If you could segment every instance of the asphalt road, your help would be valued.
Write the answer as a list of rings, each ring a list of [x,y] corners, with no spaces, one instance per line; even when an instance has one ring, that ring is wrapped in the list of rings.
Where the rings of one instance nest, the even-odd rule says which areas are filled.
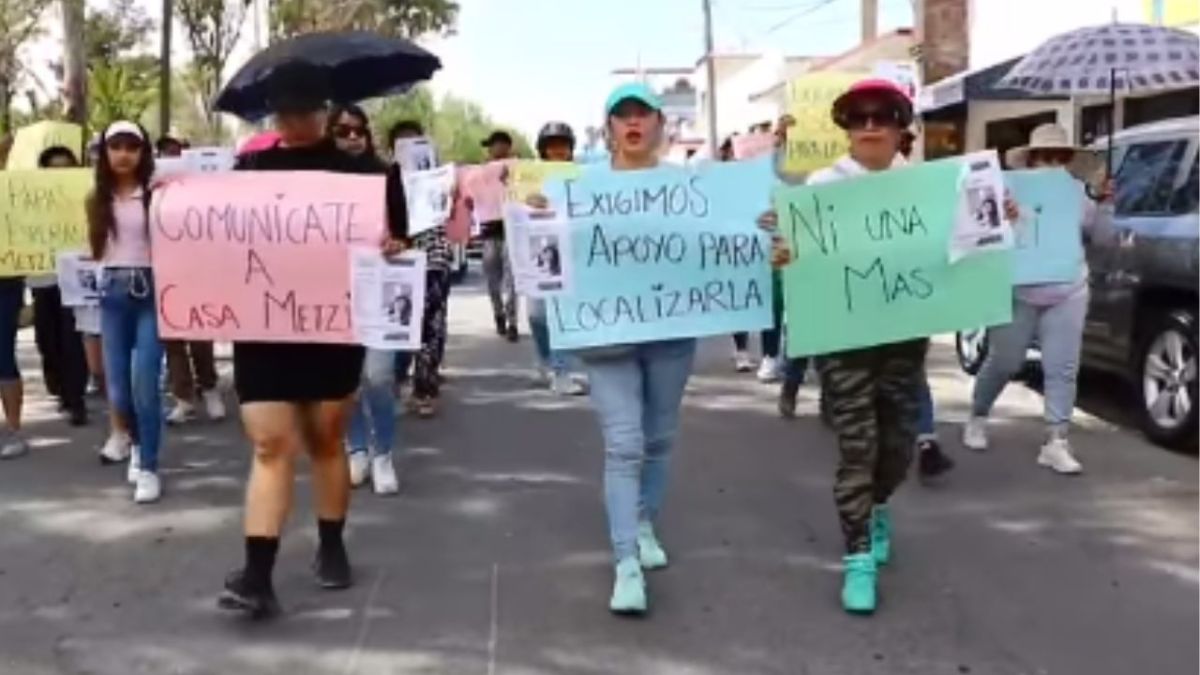
[[[830,492],[836,449],[816,417],[814,389],[803,389],[800,420],[778,419],[772,388],[731,372],[728,340],[707,340],[689,390],[662,532],[673,566],[650,577],[653,612],[642,620],[615,619],[605,611],[611,578],[600,490],[602,458],[598,431],[584,399],[559,399],[530,385],[531,344],[508,345],[492,335],[486,300],[471,286],[455,288],[445,410],[435,421],[402,418],[402,494],[392,499],[356,492],[348,540],[359,583],[343,593],[316,590],[307,571],[316,536],[305,474],[279,561],[277,584],[287,615],[270,624],[248,624],[220,614],[213,603],[223,575],[240,561],[240,502],[248,452],[236,420],[171,430],[164,452],[166,495],[160,505],[135,507],[117,469],[101,469],[94,456],[105,430],[98,423],[77,432],[62,424],[38,389],[28,338],[22,346],[31,391],[27,418],[37,446],[29,457],[0,465],[0,671],[3,675],[306,674],[785,674],[1190,675],[1198,672],[1197,461],[1151,446],[1135,433],[1081,412],[1074,440],[1087,473],[1074,479],[1053,475],[1035,465],[1041,397],[1025,387],[1013,386],[998,406],[991,451],[980,455],[961,449],[956,440],[970,388],[944,343],[936,348],[930,366],[944,442],[960,463],[948,484],[933,489],[909,482],[895,499],[895,560],[882,577],[880,611],[872,618],[847,617],[838,606],[840,539]]]

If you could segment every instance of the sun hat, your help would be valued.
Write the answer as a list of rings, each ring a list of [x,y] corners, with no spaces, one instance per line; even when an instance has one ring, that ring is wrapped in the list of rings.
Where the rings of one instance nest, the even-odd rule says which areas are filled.
[[[1011,169],[1027,169],[1032,151],[1041,150],[1069,151],[1073,153],[1072,159],[1066,167],[1069,173],[1082,180],[1092,177],[1101,167],[1102,162],[1098,153],[1075,145],[1070,141],[1069,135],[1065,128],[1055,123],[1044,123],[1035,128],[1030,135],[1028,144],[1010,149],[1005,153],[1006,164]]]
[[[914,115],[912,102],[906,91],[893,81],[885,78],[868,78],[854,83],[834,101],[831,111],[833,122],[845,130],[848,126],[848,116],[850,104],[864,97],[873,96],[886,98],[894,105],[900,116],[898,120],[901,129],[906,129],[912,124]]]
[[[112,122],[104,131],[103,138],[107,140],[120,135],[126,135],[133,136],[143,143],[147,140],[145,135],[140,126],[131,121],[123,120]]]
[[[639,102],[654,111],[661,111],[663,107],[662,99],[647,85],[641,82],[627,82],[615,88],[606,99],[605,108],[606,115],[611,115],[616,108],[623,102],[627,100],[634,100]]]

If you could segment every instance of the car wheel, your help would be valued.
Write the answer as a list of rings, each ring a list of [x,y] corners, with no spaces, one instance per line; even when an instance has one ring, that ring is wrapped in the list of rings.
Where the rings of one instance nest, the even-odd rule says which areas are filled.
[[[987,355],[988,347],[987,328],[956,332],[956,351],[960,365],[967,374],[975,376],[981,368]]]
[[[1177,448],[1196,448],[1198,429],[1197,325],[1195,313],[1185,310],[1176,310],[1153,316],[1143,335],[1137,355],[1137,378],[1141,391],[1141,424],[1145,433],[1152,441],[1165,446]]]

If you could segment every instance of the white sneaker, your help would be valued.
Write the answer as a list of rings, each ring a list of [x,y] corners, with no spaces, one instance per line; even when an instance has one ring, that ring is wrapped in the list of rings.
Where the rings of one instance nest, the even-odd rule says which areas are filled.
[[[165,419],[166,424],[171,425],[180,425],[194,420],[196,416],[196,411],[195,406],[191,401],[181,401],[176,402],[174,407]]]
[[[130,458],[132,440],[129,435],[119,432],[113,432],[108,439],[100,451],[100,459],[102,463],[107,464],[123,463]]]
[[[227,411],[220,389],[215,388],[210,390],[203,392],[202,396],[205,407],[206,415],[209,420],[216,421],[222,420],[226,417]]]
[[[552,374],[550,370],[544,366],[539,364],[535,366],[533,376],[534,384],[538,387],[551,385],[552,378]]]
[[[13,433],[5,440],[0,448],[0,460],[13,459],[23,456],[29,452],[29,446],[27,441],[18,433]]]
[[[397,493],[399,489],[398,478],[395,471],[392,457],[390,453],[375,457],[372,461],[371,473],[374,491],[378,495],[388,495]]]
[[[139,471],[136,481],[133,501],[138,504],[146,504],[155,502],[159,500],[161,496],[161,482],[157,474],[149,471]]]
[[[773,357],[764,357],[761,362],[757,373],[757,377],[760,382],[767,383],[777,382],[779,378],[779,369],[777,360]]]
[[[736,372],[742,373],[751,372],[753,369],[753,363],[748,353],[740,350],[735,352],[734,359],[735,368]]]
[[[568,374],[564,374],[554,373],[551,377],[551,388],[555,394],[562,396],[579,396],[587,392],[581,384]]]
[[[964,446],[970,449],[978,451],[983,451],[988,448],[987,425],[987,418],[971,416],[964,426],[962,440]]]
[[[1040,466],[1047,467],[1060,474],[1070,475],[1082,473],[1082,467],[1072,454],[1069,442],[1064,438],[1054,438],[1043,445],[1037,461]]]
[[[349,469],[351,485],[354,487],[358,487],[364,484],[371,472],[371,462],[367,452],[354,452],[349,454]]]
[[[140,446],[133,445],[130,452],[127,469],[127,482],[134,485],[138,480],[141,473],[140,450]]]

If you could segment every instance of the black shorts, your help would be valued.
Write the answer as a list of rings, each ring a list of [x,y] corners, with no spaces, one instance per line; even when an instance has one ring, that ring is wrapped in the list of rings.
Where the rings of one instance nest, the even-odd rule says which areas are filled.
[[[296,403],[341,400],[353,394],[359,388],[365,356],[365,348],[357,345],[345,345],[294,343],[245,343],[234,343],[234,370],[235,388],[241,403],[264,402],[292,402]]]

